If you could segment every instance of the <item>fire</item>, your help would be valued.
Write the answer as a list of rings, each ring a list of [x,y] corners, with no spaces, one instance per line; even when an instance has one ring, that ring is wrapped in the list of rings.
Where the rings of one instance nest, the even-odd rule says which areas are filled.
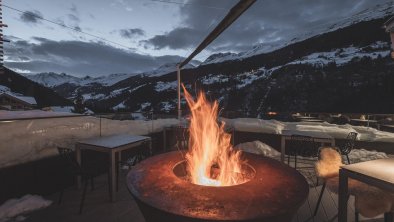
[[[219,126],[217,121],[218,107],[217,101],[210,103],[206,98],[203,92],[200,92],[196,101],[192,97],[183,86],[186,100],[191,110],[189,147],[188,153],[186,154],[187,168],[191,182],[195,184],[210,186],[229,186],[243,183],[245,179],[242,173],[241,151],[234,151],[230,142],[232,136],[224,131],[224,122]]]

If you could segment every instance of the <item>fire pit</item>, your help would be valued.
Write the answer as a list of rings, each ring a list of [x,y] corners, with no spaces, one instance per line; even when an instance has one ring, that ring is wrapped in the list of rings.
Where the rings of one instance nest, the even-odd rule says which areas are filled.
[[[231,135],[225,132],[224,123],[218,124],[217,120],[218,102],[210,103],[201,91],[196,102],[184,87],[184,94],[191,111],[189,132],[190,136],[187,153],[175,152],[159,155],[144,161],[135,168],[129,172],[127,184],[131,193],[135,198],[144,216],[147,221],[260,221],[290,221],[296,211],[306,199],[309,190],[306,180],[295,170],[275,160],[250,154],[243,154],[239,151],[233,149],[231,143]]]
[[[244,166],[251,176],[247,182],[232,186],[224,186],[218,187],[193,184],[184,178],[185,174],[183,163],[184,158],[180,152],[176,151],[152,157],[142,162],[129,172],[127,179],[127,187],[137,202],[139,207],[147,222],[154,221],[268,221],[291,221],[293,216],[306,199],[309,191],[307,182],[302,175],[292,168],[275,160],[260,156],[244,153],[243,156],[247,162]]]

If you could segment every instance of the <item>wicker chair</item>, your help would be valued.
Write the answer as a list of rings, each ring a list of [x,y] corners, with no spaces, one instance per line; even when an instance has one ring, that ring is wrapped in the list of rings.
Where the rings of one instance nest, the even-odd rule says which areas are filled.
[[[354,147],[356,138],[357,138],[358,133],[354,132],[350,132],[347,137],[345,143],[339,146],[338,146],[340,154],[346,156],[348,164],[350,164],[350,160],[348,155]]]
[[[288,164],[290,164],[290,160],[291,156],[294,156],[294,168],[297,169],[297,157],[311,157],[313,158],[318,156],[318,149],[320,145],[314,141],[313,137],[298,135],[293,135],[292,134],[291,139],[286,147],[285,153],[288,155]]]

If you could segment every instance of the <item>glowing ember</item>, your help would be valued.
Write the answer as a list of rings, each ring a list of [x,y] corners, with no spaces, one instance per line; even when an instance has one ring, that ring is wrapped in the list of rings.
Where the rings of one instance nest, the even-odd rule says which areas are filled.
[[[212,186],[229,186],[242,183],[246,180],[242,172],[242,161],[240,157],[240,151],[234,151],[230,142],[232,136],[224,131],[224,122],[220,127],[217,121],[218,105],[217,101],[210,103],[206,98],[203,92],[200,92],[196,102],[183,86],[186,99],[191,111],[189,147],[189,151],[186,155],[188,173],[192,183],[201,185]]]

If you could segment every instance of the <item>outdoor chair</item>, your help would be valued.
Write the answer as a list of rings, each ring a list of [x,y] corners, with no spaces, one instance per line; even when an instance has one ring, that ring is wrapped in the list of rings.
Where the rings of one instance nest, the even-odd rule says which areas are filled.
[[[316,143],[312,137],[299,135],[292,135],[290,141],[289,141],[285,151],[286,155],[288,155],[288,165],[290,165],[290,160],[291,156],[294,156],[294,168],[297,169],[297,165],[298,157],[304,157],[311,158],[314,160],[318,155],[318,151],[320,144]],[[304,159],[304,161],[306,160],[308,159]]]
[[[350,132],[347,136],[346,140],[343,144],[338,146],[339,150],[341,155],[346,156],[348,164],[350,164],[350,160],[348,155],[354,147],[356,138],[357,138],[358,133],[354,132]]]
[[[57,147],[60,156],[67,166],[68,168],[67,167],[68,172],[72,174],[74,176],[80,176],[82,180],[83,184],[83,190],[80,203],[79,214],[82,214],[82,211],[84,203],[88,185],[90,179],[91,190],[94,190],[94,177],[100,175],[100,168],[92,164],[88,165],[89,164],[81,166],[76,160],[74,151],[71,148]],[[62,201],[63,194],[64,192],[64,188],[63,188],[60,193],[58,203],[60,204]]]
[[[118,160],[116,163],[116,191],[120,190],[119,189],[119,171],[125,167],[129,170],[138,163],[148,157],[152,155],[152,151],[147,149],[143,149],[139,148],[136,152],[132,154],[125,160]]]
[[[392,217],[392,213],[394,210],[394,194],[388,193],[378,188],[374,187],[353,179],[348,179],[348,188],[349,194],[355,196],[355,221],[358,222],[359,214],[371,218],[379,215],[385,213],[385,221],[391,221]],[[314,212],[314,216],[316,216],[326,187],[331,191],[338,194],[339,184],[339,170],[341,165],[343,165],[340,151],[336,148],[325,147],[320,150],[319,155],[319,159],[316,165],[316,170],[317,176],[324,180]]]

